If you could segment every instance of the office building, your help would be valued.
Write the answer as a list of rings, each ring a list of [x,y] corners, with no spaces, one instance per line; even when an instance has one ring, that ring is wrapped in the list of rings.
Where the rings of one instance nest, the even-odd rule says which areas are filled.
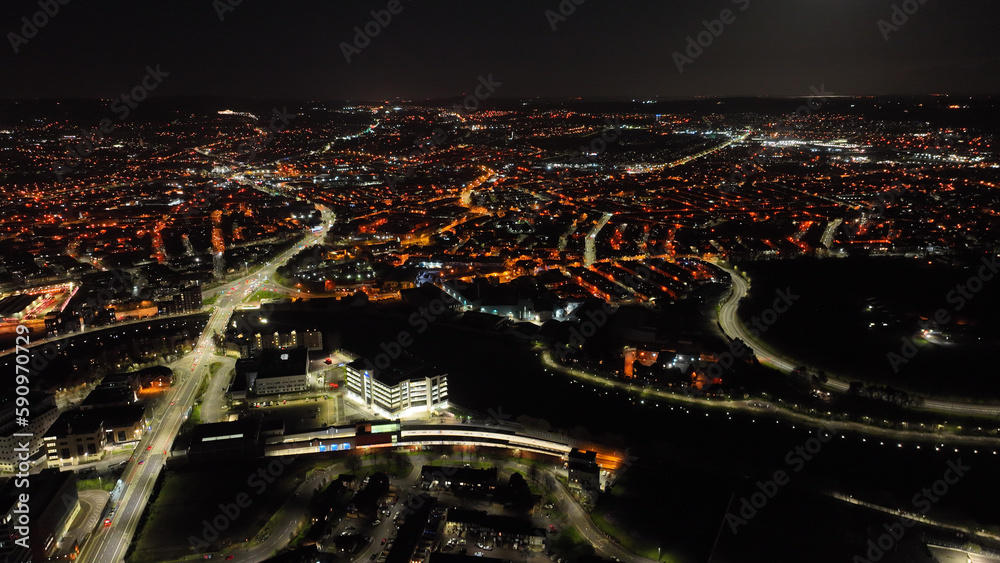
[[[379,369],[371,362],[363,357],[345,365],[346,398],[363,405],[376,414],[390,418],[401,418],[421,416],[448,407],[447,375],[437,373],[426,366],[415,363],[406,356],[394,359],[386,369]]]

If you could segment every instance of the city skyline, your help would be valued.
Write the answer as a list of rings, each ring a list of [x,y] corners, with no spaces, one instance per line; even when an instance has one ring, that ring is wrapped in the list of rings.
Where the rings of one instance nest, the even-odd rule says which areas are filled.
[[[16,0],[0,21],[0,294],[0,563],[180,563],[205,559],[250,563],[1000,563],[1000,394],[995,369],[1000,340],[1000,53],[994,5],[984,0],[715,0],[707,2],[552,0],[147,1]]]

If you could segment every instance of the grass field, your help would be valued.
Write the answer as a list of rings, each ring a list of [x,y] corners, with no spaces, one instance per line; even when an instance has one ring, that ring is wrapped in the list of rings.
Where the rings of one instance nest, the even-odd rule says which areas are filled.
[[[249,296],[245,301],[252,302],[259,301],[263,299],[277,299],[286,298],[287,295],[277,292],[269,290],[258,290]]]

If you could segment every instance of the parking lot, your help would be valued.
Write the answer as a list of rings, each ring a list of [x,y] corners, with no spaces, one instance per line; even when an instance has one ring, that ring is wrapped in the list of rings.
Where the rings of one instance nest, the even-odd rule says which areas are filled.
[[[353,548],[349,557],[356,561],[367,561],[371,563],[382,563],[394,545],[399,528],[407,514],[408,499],[423,493],[438,498],[435,512],[445,514],[448,509],[459,508],[479,511],[500,516],[518,516],[498,503],[459,497],[445,487],[431,487],[428,491],[411,476],[407,479],[391,479],[394,488],[381,504],[376,517],[345,517],[339,522],[331,526],[318,547],[325,553],[342,553],[337,544],[338,538],[343,538],[339,545]],[[418,548],[415,558],[419,557],[422,549],[428,549],[427,554],[436,551],[512,561],[523,561],[537,563],[553,563],[557,559],[548,557],[545,551],[532,551],[526,543],[515,544],[494,535],[465,531],[448,534],[443,520],[436,538],[427,548]],[[549,506],[536,506],[530,525],[546,531],[546,541],[554,536],[559,526]]]
[[[283,419],[286,424],[286,432],[294,432],[337,424],[338,417],[337,400],[332,394],[327,400],[321,396],[309,398],[259,398],[250,402],[246,407],[249,412],[263,415],[265,419]]]

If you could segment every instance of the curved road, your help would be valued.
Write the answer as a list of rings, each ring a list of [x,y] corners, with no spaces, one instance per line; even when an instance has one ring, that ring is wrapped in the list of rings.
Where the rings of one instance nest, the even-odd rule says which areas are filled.
[[[716,266],[730,274],[732,281],[731,291],[726,301],[721,305],[718,319],[723,331],[729,338],[740,339],[753,350],[760,362],[773,367],[784,373],[789,373],[802,364],[781,356],[753,338],[736,315],[740,300],[748,293],[749,284],[740,274],[733,270],[722,266],[716,262]],[[1000,416],[1000,405],[978,405],[962,402],[926,398],[918,409],[953,414],[992,417]],[[847,392],[850,382],[830,376],[824,386],[829,389],[841,393]]]
[[[727,300],[721,305],[718,319],[722,329],[729,338],[742,340],[748,347],[752,348],[758,360],[763,364],[769,365],[787,374],[793,371],[797,365],[771,351],[755,340],[739,320],[737,313],[741,299],[747,295],[749,284],[741,275],[734,271],[723,267],[716,263],[715,265],[729,273],[732,281],[731,288]]]
[[[831,420],[811,416],[762,399],[736,400],[708,399],[682,395],[651,386],[647,387],[631,384],[622,380],[610,379],[573,368],[561,365],[554,361],[550,351],[546,351],[540,355],[543,365],[577,379],[599,386],[617,389],[644,398],[654,398],[698,407],[769,415],[812,426],[883,437],[893,441],[916,441],[957,445],[978,446],[991,449],[995,456],[1000,448],[1000,438],[984,436],[965,436],[918,431],[885,429],[856,422]]]

